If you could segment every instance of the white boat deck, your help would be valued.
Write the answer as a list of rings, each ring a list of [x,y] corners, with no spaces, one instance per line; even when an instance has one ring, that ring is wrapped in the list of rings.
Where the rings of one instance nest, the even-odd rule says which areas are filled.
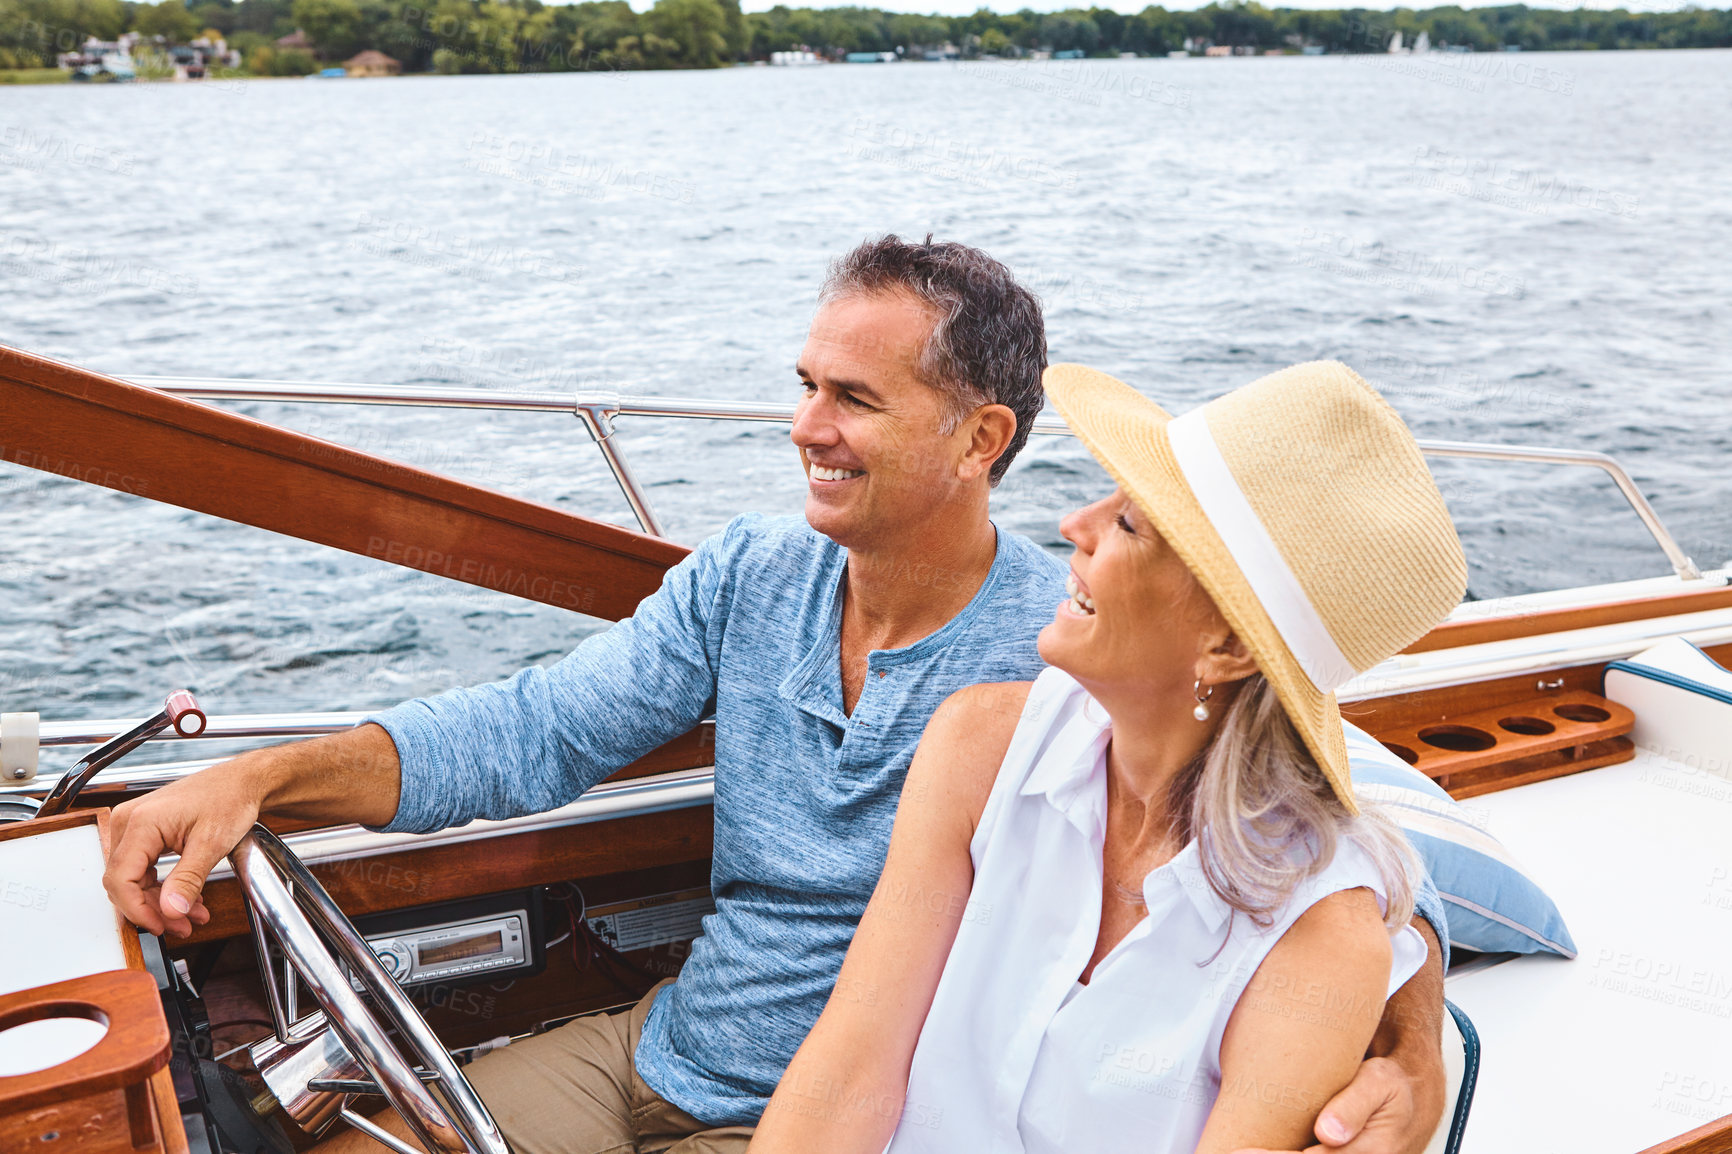
[[[1447,979],[1447,996],[1471,1016],[1482,1038],[1482,1065],[1463,1147],[1467,1154],[1551,1151],[1591,1154],[1631,1154],[1732,1112],[1732,780],[1639,750],[1637,760],[1466,800],[1556,902],[1580,951],[1576,960],[1528,956]]]

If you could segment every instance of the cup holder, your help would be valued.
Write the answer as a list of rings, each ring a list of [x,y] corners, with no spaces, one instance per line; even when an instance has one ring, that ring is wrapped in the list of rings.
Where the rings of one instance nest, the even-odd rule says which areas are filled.
[[[1607,721],[1611,716],[1609,711],[1585,703],[1567,702],[1555,706],[1551,711],[1556,715],[1567,720],[1582,723],[1599,723]]]
[[[1432,747],[1457,752],[1478,752],[1492,748],[1497,742],[1496,737],[1484,730],[1469,726],[1445,724],[1429,727],[1418,732],[1419,739]]]
[[[0,1032],[0,1077],[20,1076],[57,1066],[89,1051],[106,1036],[109,1027],[106,1022],[85,1017],[77,1011],[80,1007],[67,1014],[58,1014],[18,1024]]]
[[[1527,716],[1511,716],[1499,720],[1497,724],[1500,728],[1515,734],[1527,736],[1540,736],[1552,733],[1557,729],[1554,724],[1543,719]]]
[[[1458,798],[1475,796],[1514,784],[1559,776],[1632,759],[1636,746],[1625,736],[1633,726],[1630,712],[1614,702],[1585,691],[1509,700],[1420,719],[1393,718],[1385,731],[1375,735],[1384,747]]]
[[[1384,747],[1401,759],[1411,765],[1417,764],[1418,756],[1416,752],[1410,748],[1400,744],[1384,741]]]

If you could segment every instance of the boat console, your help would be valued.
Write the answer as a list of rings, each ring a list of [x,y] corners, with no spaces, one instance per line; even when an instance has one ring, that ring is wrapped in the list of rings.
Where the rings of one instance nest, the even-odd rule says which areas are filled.
[[[86,790],[112,803],[115,783],[93,780],[127,753],[158,735],[199,738],[211,720],[185,690],[170,694],[158,715],[126,727],[62,774],[41,802],[21,793],[0,819],[0,876],[42,878],[42,884],[6,885],[0,920],[8,977],[0,986],[0,1149],[52,1153],[63,1149],[204,1154],[290,1154],[326,1134],[339,1119],[399,1152],[418,1150],[380,1129],[369,1116],[386,1104],[398,1111],[430,1154],[505,1154],[509,1148],[460,1069],[474,1056],[594,1010],[634,1001],[677,966],[710,903],[697,863],[478,894],[474,882],[376,856],[315,860],[314,866],[341,888],[375,895],[358,929],[286,840],[261,824],[241,841],[206,897],[222,916],[181,944],[122,923],[101,887],[108,809],[89,805]],[[8,714],[6,774],[25,781],[36,768],[42,727],[34,715]],[[232,905],[224,889],[238,896],[246,937],[236,937]],[[512,833],[495,830],[494,849],[510,845]],[[457,886],[456,900],[420,902]],[[44,945],[26,958],[15,947],[25,941]],[[585,889],[611,899],[591,907]]]

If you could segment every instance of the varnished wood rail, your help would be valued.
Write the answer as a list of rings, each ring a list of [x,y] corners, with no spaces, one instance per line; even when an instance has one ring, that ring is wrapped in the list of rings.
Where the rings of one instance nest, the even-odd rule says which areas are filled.
[[[0,459],[517,596],[612,620],[628,616],[689,550],[681,545],[523,500],[48,358],[0,346]]]

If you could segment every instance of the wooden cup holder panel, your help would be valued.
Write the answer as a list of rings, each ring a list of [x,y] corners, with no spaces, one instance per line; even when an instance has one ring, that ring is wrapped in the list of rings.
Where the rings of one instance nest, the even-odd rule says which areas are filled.
[[[0,1077],[0,1150],[7,1154],[66,1149],[86,1154],[160,1154],[168,1144],[164,1124],[178,1126],[178,1114],[170,1121],[163,1113],[149,1080],[170,1062],[170,1037],[154,979],[149,973],[127,969],[100,973],[0,996],[0,1032],[30,1023],[61,1018],[81,1018],[103,1023],[108,1030],[91,1048],[57,1065],[29,1073]]]
[[[1376,736],[1385,746],[1457,796],[1469,796],[1521,783],[1633,758],[1635,745],[1626,737],[1634,725],[1634,714],[1627,708],[1587,691],[1569,691],[1465,714],[1378,732]]]

